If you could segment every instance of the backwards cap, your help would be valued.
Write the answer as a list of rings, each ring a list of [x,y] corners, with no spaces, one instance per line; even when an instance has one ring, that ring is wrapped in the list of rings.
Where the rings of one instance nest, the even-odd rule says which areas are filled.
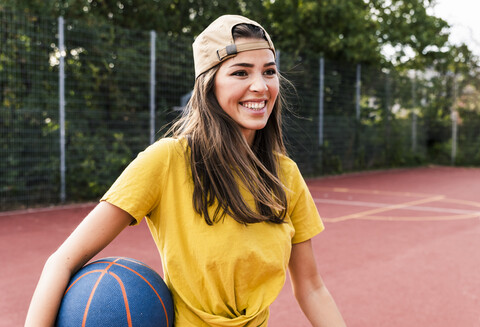
[[[263,49],[268,49],[272,50],[275,56],[275,49],[270,37],[262,26],[256,22],[245,17],[237,15],[225,15],[218,18],[209,25],[195,40],[193,44],[193,53],[195,68],[195,78],[225,60],[234,56],[238,53],[244,51]],[[263,30],[267,40],[260,40],[255,39],[248,42],[236,45],[234,41],[232,32],[234,27],[240,24],[249,24],[257,26]]]

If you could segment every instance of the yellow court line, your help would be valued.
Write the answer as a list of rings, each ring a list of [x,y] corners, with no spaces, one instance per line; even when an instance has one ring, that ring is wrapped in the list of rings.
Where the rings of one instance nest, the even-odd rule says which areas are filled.
[[[362,220],[383,221],[444,221],[463,220],[476,218],[480,218],[480,213],[478,214],[471,214],[444,216],[435,216],[415,217],[405,216],[407,217],[385,216],[362,216],[361,218]],[[326,218],[322,217],[322,221],[327,222],[339,222],[335,219],[339,218]]]
[[[363,217],[382,212],[394,210],[425,203],[439,201],[444,199],[444,196],[434,196],[429,198],[412,201],[407,202],[376,209],[369,210],[348,215],[335,218],[332,218],[327,221],[331,222],[338,222],[353,219],[363,218]]]
[[[448,198],[444,195],[440,195],[421,193],[403,192],[385,191],[347,188],[337,187],[327,187],[309,186],[310,191],[319,191],[341,193],[364,194],[386,196],[420,197],[428,197],[428,198],[401,204],[389,206],[383,208],[370,210],[348,215],[335,218],[321,218],[326,222],[338,222],[353,219],[378,220],[393,221],[439,221],[465,219],[475,218],[480,217],[477,213],[470,214],[449,216],[421,217],[391,217],[369,216],[372,214],[398,209],[404,208],[418,204],[437,201],[453,203],[475,207],[480,207],[480,202]]]
[[[480,207],[480,202],[477,202],[465,200],[451,199],[447,198],[442,201],[447,202],[448,202],[460,204],[467,205],[467,206]]]
[[[310,191],[323,191],[341,193],[364,194],[380,195],[389,196],[394,196],[417,197],[426,197],[436,196],[433,194],[419,193],[405,192],[383,191],[376,190],[356,189],[348,188],[334,187],[328,188],[330,187],[323,187],[309,186]]]

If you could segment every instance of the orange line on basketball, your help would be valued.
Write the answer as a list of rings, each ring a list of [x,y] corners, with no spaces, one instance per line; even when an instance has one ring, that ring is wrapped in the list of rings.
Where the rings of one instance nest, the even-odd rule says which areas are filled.
[[[111,272],[108,273],[115,278],[118,282],[121,288],[124,301],[126,310],[128,326],[131,327],[133,326],[131,316],[128,300],[126,292],[124,285],[122,281],[115,273]]]
[[[167,326],[169,325],[168,317],[168,313],[164,303],[161,297],[156,290],[146,278],[141,275],[141,274],[129,267],[116,262],[111,262],[111,265],[114,265],[122,267],[129,270],[134,273],[138,276],[145,282],[149,285],[149,287],[153,290],[157,297],[160,301],[164,310]],[[146,265],[141,265],[144,266]]]
[[[80,276],[73,282],[72,283],[67,289],[64,294],[64,297],[67,293],[72,287],[75,284],[82,278],[87,275],[97,272],[101,272],[105,270],[103,269],[97,269],[99,270],[94,270],[87,272],[84,274]]]
[[[85,327],[89,309],[94,294],[100,282],[103,277],[107,272],[110,267],[114,264],[114,262],[110,262],[109,265],[102,270],[100,271],[102,272],[98,279],[97,280],[90,294],[84,313],[84,315],[82,323],[82,327]]]

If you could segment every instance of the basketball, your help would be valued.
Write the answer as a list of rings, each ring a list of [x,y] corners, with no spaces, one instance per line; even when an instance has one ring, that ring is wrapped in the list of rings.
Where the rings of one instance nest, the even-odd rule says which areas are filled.
[[[56,326],[61,327],[83,326],[88,327],[118,327],[122,326],[135,327],[144,326],[169,327],[173,326],[173,303],[170,292],[163,280],[155,271],[143,263],[134,259],[119,257],[109,257],[91,262],[78,271],[71,279],[63,297],[57,318]]]

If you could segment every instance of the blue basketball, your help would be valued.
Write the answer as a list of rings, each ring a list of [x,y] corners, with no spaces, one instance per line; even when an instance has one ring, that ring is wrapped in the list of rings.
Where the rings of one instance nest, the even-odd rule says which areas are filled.
[[[77,326],[94,327],[98,326],[107,327],[119,327],[123,326],[134,327],[146,326],[167,327],[173,326],[173,303],[170,292],[163,280],[155,271],[143,263],[134,259],[119,257],[111,257],[100,259],[86,265],[72,277],[63,297],[57,318],[56,325],[60,327],[73,327]]]

